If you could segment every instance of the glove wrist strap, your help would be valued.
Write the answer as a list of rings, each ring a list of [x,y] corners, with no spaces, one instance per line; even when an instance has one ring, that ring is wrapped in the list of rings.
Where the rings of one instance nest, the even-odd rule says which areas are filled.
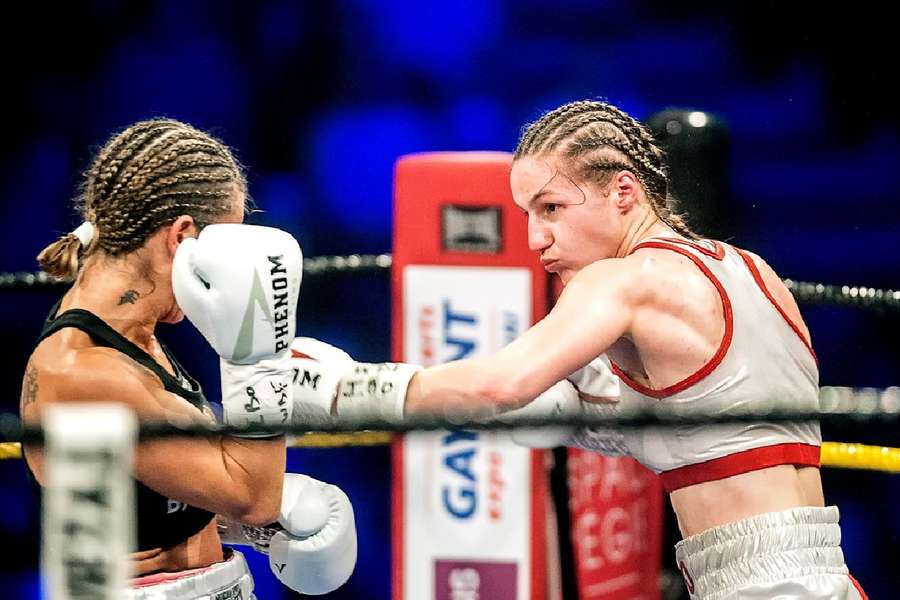
[[[337,414],[341,419],[366,420],[374,420],[381,419],[390,422],[399,422],[403,420],[406,394],[411,377],[423,367],[406,363],[355,363],[353,369],[342,377],[337,388],[336,409]]]
[[[222,399],[224,420],[227,425],[241,426],[279,425],[290,423],[293,409],[293,389],[291,383],[291,374],[290,353],[287,351],[278,356],[268,359],[264,359],[252,364],[236,364],[224,359],[220,361],[221,369]],[[272,437],[279,434],[259,434],[246,437]]]

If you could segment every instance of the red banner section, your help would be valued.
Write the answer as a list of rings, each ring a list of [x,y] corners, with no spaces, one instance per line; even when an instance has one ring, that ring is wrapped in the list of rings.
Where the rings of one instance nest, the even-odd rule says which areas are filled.
[[[606,457],[596,453],[575,449],[568,449],[568,481],[570,494],[571,530],[580,600],[659,600],[660,567],[663,529],[663,493],[659,477],[630,458]]]
[[[505,152],[436,152],[404,156],[399,159],[395,167],[393,260],[392,267],[392,358],[399,361],[403,355],[404,326],[403,279],[405,265],[483,266],[525,267],[530,271],[532,279],[532,320],[542,319],[548,309],[547,287],[549,279],[536,254],[528,249],[527,220],[513,203],[508,178],[513,155]],[[499,230],[496,250],[491,247],[492,227],[496,225]],[[497,223],[488,219],[491,209],[496,210]],[[480,246],[476,243],[465,244],[467,240],[485,240]],[[489,209],[480,215],[472,213],[480,209]],[[471,210],[466,220],[466,208]]]
[[[392,283],[392,359],[426,365],[494,353],[547,312],[547,275],[527,245],[527,222],[513,204],[509,186],[510,154],[495,152],[426,153],[402,157],[396,165]],[[498,600],[543,600],[545,596],[545,513],[546,480],[540,453],[516,446],[503,434],[459,431],[411,434],[394,444],[392,515],[394,600],[459,600],[467,598],[492,598]]]

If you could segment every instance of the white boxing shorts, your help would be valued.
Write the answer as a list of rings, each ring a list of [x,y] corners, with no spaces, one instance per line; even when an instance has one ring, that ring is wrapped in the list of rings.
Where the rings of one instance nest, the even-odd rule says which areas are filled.
[[[838,507],[803,507],[785,511],[762,514],[720,526],[685,539],[676,545],[676,559],[692,600],[868,600],[862,588],[849,574],[840,545],[841,537]]]
[[[143,577],[132,580],[132,589],[124,596],[128,600],[256,600],[253,591],[253,580],[245,559],[240,552],[226,548],[226,560],[203,568],[173,573],[162,573]]]

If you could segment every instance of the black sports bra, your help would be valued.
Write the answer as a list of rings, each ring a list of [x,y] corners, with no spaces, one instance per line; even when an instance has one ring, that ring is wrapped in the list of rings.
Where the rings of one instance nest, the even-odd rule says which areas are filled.
[[[71,309],[57,316],[58,302],[52,310],[45,323],[37,343],[62,329],[72,327],[87,333],[97,345],[116,349],[150,370],[160,379],[166,390],[183,398],[198,408],[210,410],[200,386],[180,365],[164,345],[160,344],[176,373],[174,377],[147,353],[123,336],[94,314],[82,309]],[[165,497],[135,479],[137,510],[136,514],[138,551],[160,548],[169,548],[182,542],[203,529],[215,517],[214,513]]]

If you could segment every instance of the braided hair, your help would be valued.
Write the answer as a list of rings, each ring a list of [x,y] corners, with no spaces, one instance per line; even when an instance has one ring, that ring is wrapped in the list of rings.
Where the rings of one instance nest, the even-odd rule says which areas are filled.
[[[617,107],[601,101],[583,100],[568,103],[544,114],[536,121],[525,126],[516,148],[513,159],[555,152],[579,165],[581,179],[607,185],[616,171],[624,169],[632,171],[645,191],[655,213],[664,223],[683,236],[693,239],[698,237],[674,208],[675,200],[669,192],[670,182],[665,154],[646,127]]]
[[[190,215],[202,226],[229,212],[237,194],[246,194],[246,182],[242,169],[226,145],[212,136],[189,125],[172,119],[152,119],[136,123],[115,135],[102,147],[86,172],[76,204],[85,220],[94,226],[96,233],[86,248],[74,234],[66,234],[45,248],[37,257],[44,271],[60,279],[71,280],[77,275],[80,258],[100,250],[110,256],[119,256],[139,249],[153,233],[182,215]]]

